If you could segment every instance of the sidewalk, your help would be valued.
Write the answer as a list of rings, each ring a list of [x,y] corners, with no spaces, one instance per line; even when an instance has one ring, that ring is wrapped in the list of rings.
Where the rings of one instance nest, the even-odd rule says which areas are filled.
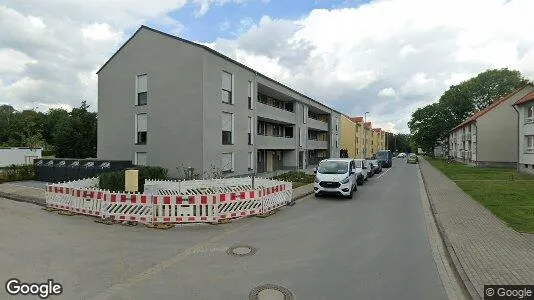
[[[45,201],[45,192],[44,183],[42,183],[31,181],[24,181],[20,182],[16,182],[6,183],[0,184],[0,197],[1,197],[17,201],[27,202],[36,204],[44,206],[46,202]]]
[[[472,297],[477,298],[483,298],[483,285],[513,284],[518,285],[525,284],[534,284],[534,239],[519,233],[508,227],[484,207],[465,193],[452,181],[432,166],[425,159],[420,158],[420,167],[432,209],[448,250],[458,272]]]

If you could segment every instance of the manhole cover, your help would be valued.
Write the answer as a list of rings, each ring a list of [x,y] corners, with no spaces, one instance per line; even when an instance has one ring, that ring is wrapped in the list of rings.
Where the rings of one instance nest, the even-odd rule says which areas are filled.
[[[229,248],[227,251],[228,254],[234,256],[250,256],[255,254],[257,250],[256,248],[246,245],[237,245]]]
[[[250,292],[249,297],[250,300],[293,300],[293,294],[287,288],[280,286],[272,284],[259,285],[261,286],[256,287]]]

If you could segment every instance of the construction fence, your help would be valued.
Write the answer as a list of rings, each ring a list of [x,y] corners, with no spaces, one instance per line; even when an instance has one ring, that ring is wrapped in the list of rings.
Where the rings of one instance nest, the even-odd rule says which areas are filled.
[[[241,178],[181,181],[145,180],[144,194],[117,192],[98,189],[98,178],[93,178],[47,185],[45,194],[47,207],[117,221],[132,221],[146,224],[171,223],[197,223],[201,222],[214,223],[225,220],[256,215],[265,215],[280,207],[290,203],[292,198],[292,183],[270,179],[245,177]]]

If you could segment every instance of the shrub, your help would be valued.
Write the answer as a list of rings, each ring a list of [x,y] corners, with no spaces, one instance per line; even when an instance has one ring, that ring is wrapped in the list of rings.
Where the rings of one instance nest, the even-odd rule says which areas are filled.
[[[125,170],[121,171],[117,171],[113,172],[103,173],[99,175],[99,188],[114,191],[119,191],[121,192],[125,190]],[[134,168],[139,170],[138,182],[139,192],[143,192],[145,179],[159,180],[163,180],[167,179],[167,169],[160,167],[144,166],[142,167],[141,166]]]
[[[35,173],[35,169],[34,165],[11,165],[0,170],[0,182],[18,181],[25,180],[30,180],[34,179]]]
[[[285,181],[296,182],[309,183],[313,183],[314,179],[314,175],[309,175],[303,172],[300,172],[292,171],[287,173],[285,173],[274,177],[272,178],[276,180],[276,179]]]

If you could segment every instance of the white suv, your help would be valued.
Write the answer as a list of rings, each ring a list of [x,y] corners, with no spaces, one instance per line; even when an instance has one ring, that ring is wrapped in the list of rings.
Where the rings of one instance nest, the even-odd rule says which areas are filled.
[[[357,168],[354,160],[352,159],[338,158],[340,159],[328,159],[321,161],[314,172],[316,176],[314,184],[314,190],[315,196],[319,196],[323,194],[335,194],[344,196],[352,199],[353,191],[357,190]]]

